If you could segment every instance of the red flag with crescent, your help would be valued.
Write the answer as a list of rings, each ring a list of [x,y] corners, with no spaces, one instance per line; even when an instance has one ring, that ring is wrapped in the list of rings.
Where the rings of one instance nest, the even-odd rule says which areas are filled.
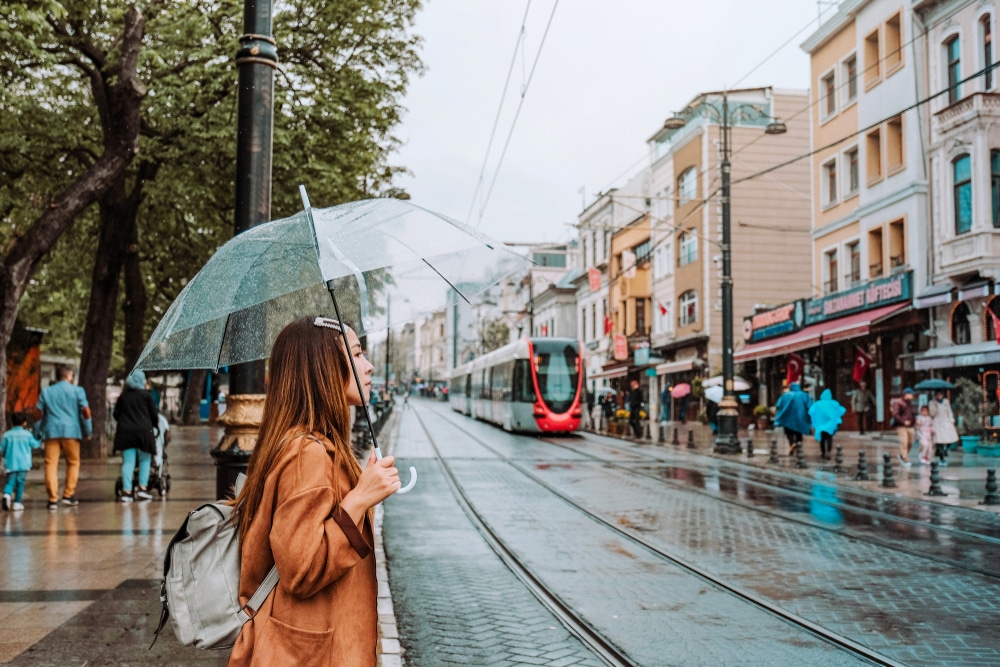
[[[786,380],[789,385],[799,382],[802,376],[804,368],[804,359],[796,354],[792,353],[787,356],[787,363]]]
[[[1000,344],[1000,317],[993,311],[992,307],[987,306],[986,310],[991,317],[994,329],[995,339],[998,344]]]
[[[855,346],[855,356],[853,368],[853,379],[855,383],[859,383],[864,380],[870,368],[872,359],[870,355],[865,352],[862,348]]]

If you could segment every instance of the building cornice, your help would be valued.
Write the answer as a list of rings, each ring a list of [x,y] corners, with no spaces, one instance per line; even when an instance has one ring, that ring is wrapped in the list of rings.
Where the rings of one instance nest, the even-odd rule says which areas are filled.
[[[846,216],[813,230],[812,235],[813,240],[823,237],[850,225],[865,217],[897,203],[913,195],[924,194],[928,193],[927,181],[919,181],[874,202],[856,209]]]
[[[800,45],[801,49],[807,53],[811,54],[817,49],[823,46],[850,23],[854,21],[857,14],[870,0],[844,0],[840,5],[836,13],[822,25]]]

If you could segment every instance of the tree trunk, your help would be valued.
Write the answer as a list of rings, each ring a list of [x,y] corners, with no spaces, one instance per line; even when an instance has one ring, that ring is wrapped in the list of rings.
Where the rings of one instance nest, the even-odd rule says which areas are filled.
[[[190,372],[184,398],[182,410],[182,424],[187,425],[196,425],[200,423],[200,404],[206,381],[207,374],[207,370],[203,369],[195,369]]]
[[[139,254],[138,226],[134,219],[130,229],[131,233],[126,251],[124,271],[124,279],[125,299],[123,305],[125,324],[124,353],[126,370],[131,370],[140,356],[145,345],[144,327],[146,310],[148,301],[146,287],[142,277]]]
[[[56,199],[23,236],[18,237],[0,263],[0,369],[6,368],[6,348],[11,338],[20,300],[39,261],[47,254],[78,215],[108,192],[122,177],[137,149],[140,126],[140,102],[146,91],[137,76],[137,63],[144,33],[144,17],[133,7],[126,14],[120,42],[120,56],[106,71],[95,70],[90,73],[96,97],[107,105],[108,114],[101,116],[113,118],[114,122],[104,126],[104,146],[101,156]],[[0,423],[5,423],[6,373],[0,374]],[[95,422],[95,432],[101,432],[103,422]]]

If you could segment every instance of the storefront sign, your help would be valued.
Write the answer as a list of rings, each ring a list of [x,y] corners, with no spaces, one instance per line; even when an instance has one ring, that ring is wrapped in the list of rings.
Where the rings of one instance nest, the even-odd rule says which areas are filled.
[[[614,334],[614,360],[627,360],[629,355],[628,340],[626,336],[622,334]]]
[[[634,366],[642,366],[650,363],[650,349],[648,345],[635,348],[634,359]]]
[[[748,342],[756,342],[798,331],[805,324],[805,300],[798,300],[767,311],[761,312],[749,317],[744,318],[744,339]]]
[[[591,292],[596,292],[600,290],[601,284],[601,272],[596,268],[592,268],[588,269],[589,285]]]
[[[912,299],[912,272],[905,272],[890,277],[875,279],[861,286],[825,297],[810,300],[806,314],[806,324],[813,324],[859,312],[910,300]]]

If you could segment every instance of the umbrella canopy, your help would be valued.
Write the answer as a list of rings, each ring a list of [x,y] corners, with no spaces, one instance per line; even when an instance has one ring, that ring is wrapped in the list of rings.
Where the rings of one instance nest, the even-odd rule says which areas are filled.
[[[927,379],[916,384],[914,388],[919,391],[932,390],[948,390],[956,388],[952,383],[939,379]]]
[[[733,386],[734,391],[745,391],[751,389],[751,384],[739,376],[734,376],[733,378],[734,388]],[[718,375],[708,379],[703,382],[703,387],[723,387],[723,375]]]
[[[691,392],[691,385],[687,383],[680,383],[673,386],[670,392],[673,398],[682,398],[689,395]]]
[[[617,391],[609,387],[599,387],[594,391],[595,398],[599,399],[606,395],[616,395]]]
[[[152,370],[210,369],[267,358],[274,339],[285,325],[299,316],[333,313],[329,288],[334,288],[343,318],[361,335],[387,329],[483,293],[509,274],[531,265],[530,261],[470,227],[406,201],[394,199],[362,200],[326,209],[308,209],[290,217],[256,226],[225,243],[181,292],[157,326],[138,361],[137,368]]]
[[[722,386],[714,385],[705,389],[704,394],[706,398],[714,403],[720,403],[724,395],[724,390]]]

